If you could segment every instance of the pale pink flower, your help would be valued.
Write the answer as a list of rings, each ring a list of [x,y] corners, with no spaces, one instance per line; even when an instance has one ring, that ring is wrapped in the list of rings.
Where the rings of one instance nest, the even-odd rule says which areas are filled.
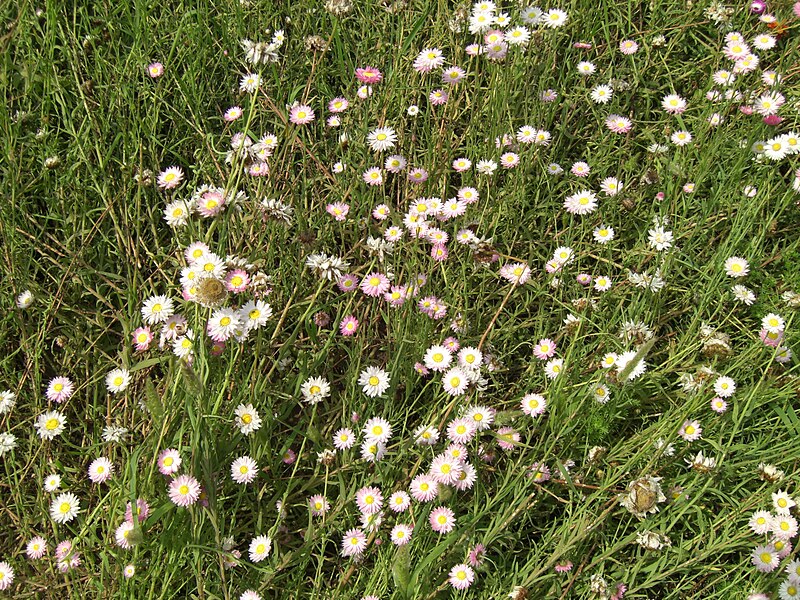
[[[455,527],[456,521],[454,513],[450,508],[444,506],[440,506],[434,509],[433,509],[429,516],[429,522],[433,531],[442,534],[450,533]]]
[[[304,125],[313,121],[315,117],[315,113],[311,107],[307,105],[296,105],[291,108],[290,113],[289,120],[296,125]]]

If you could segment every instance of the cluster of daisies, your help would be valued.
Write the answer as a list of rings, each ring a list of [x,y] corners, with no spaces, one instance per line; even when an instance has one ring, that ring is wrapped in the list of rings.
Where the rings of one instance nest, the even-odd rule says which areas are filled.
[[[522,177],[526,166],[544,164],[542,176],[560,180],[568,192],[556,197],[571,223],[588,223],[638,184],[609,173],[577,155],[563,166],[545,155],[555,144],[552,125],[520,120],[474,155],[460,150],[440,163],[420,164],[397,114],[365,115],[350,102],[369,108],[388,95],[380,67],[364,66],[354,70],[355,85],[321,102],[304,98],[287,106],[274,130],[248,131],[252,115],[236,104],[223,112],[229,184],[189,186],[184,168],[175,165],[162,169],[155,180],[165,201],[162,218],[179,240],[191,230],[191,240],[176,258],[181,266],[172,294],[154,294],[144,301],[130,342],[137,355],[165,350],[187,365],[219,354],[258,335],[271,319],[272,278],[246,259],[215,251],[195,233],[213,230],[218,220],[250,216],[292,224],[293,205],[267,196],[253,207],[248,191],[262,188],[279,171],[274,164],[283,133],[292,143],[335,132],[343,148],[359,122],[369,123],[367,134],[358,140],[370,158],[362,165],[347,164],[342,156],[326,157],[332,178],[348,179],[364,194],[378,195],[394,184],[405,192],[394,205],[338,199],[315,205],[329,226],[367,224],[368,237],[340,257],[314,251],[303,258],[306,268],[319,278],[319,286],[346,305],[331,329],[348,339],[360,332],[359,309],[376,312],[409,306],[459,337],[436,331],[436,342],[412,358],[419,378],[436,380],[446,407],[438,427],[427,423],[415,428],[412,442],[431,454],[409,469],[408,481],[380,481],[375,465],[386,458],[396,428],[383,416],[368,417],[359,431],[339,427],[319,461],[328,465],[338,456],[362,467],[363,484],[347,502],[355,505],[358,523],[341,532],[340,556],[360,563],[386,537],[395,547],[407,546],[423,533],[442,540],[459,529],[459,503],[478,481],[481,465],[495,463],[497,449],[508,455],[521,450],[524,430],[548,417],[548,390],[522,394],[514,416],[498,425],[495,408],[472,400],[487,390],[498,360],[489,349],[468,339],[466,319],[450,310],[447,288],[440,295],[422,291],[457,251],[480,264],[512,294],[537,275],[529,263],[503,254],[468,220],[489,209],[500,176]],[[786,127],[788,107],[781,73],[760,67],[777,53],[778,35],[762,33],[749,37],[730,29],[724,36],[721,61],[704,96],[685,97],[675,91],[659,96],[664,135],[646,148],[651,155],[686,152],[725,123],[746,118],[775,135],[739,143],[753,152],[755,162],[790,161],[800,150],[799,134]],[[439,120],[451,99],[468,93],[481,61],[507,64],[528,59],[534,37],[557,41],[571,17],[562,9],[527,6],[510,14],[486,0],[452,16],[451,30],[469,35],[464,62],[450,60],[462,53],[426,45],[409,62],[425,91],[429,118]],[[566,67],[585,83],[568,94],[582,94],[601,111],[595,129],[616,144],[652,117],[625,106],[626,82],[611,78],[612,67],[587,60],[594,45],[577,40],[572,46],[588,57]],[[592,400],[606,405],[614,387],[636,380],[647,371],[647,351],[654,334],[645,324],[626,321],[621,332],[622,348],[592,359],[593,380],[584,382]],[[798,528],[790,495],[782,489],[773,494],[774,510],[753,513],[749,529],[766,538],[753,551],[752,562],[760,572],[773,572],[790,553]],[[597,304],[597,297],[620,283],[608,260],[597,261],[597,273],[571,271],[591,254],[560,244],[541,270],[550,287],[572,285],[590,298],[577,298],[575,307]],[[181,451],[169,446],[153,457],[169,502],[182,509],[207,506],[206,493],[197,477],[182,471]],[[656,293],[666,285],[660,270],[680,239],[680,224],[657,214],[647,232],[646,250],[658,265],[652,274],[627,272],[628,283]],[[50,378],[43,396],[54,406],[35,417],[33,428],[40,439],[52,443],[68,429],[63,406],[80,390],[67,375]],[[122,551],[139,545],[151,511],[147,499],[138,498],[114,519],[109,536]],[[738,389],[735,379],[705,368],[678,381],[684,391],[695,392],[711,381],[711,411],[723,415]],[[43,482],[53,523],[67,525],[89,510],[76,493],[61,489],[62,474],[52,472]],[[632,482],[618,501],[639,518],[655,513],[666,498],[658,477],[646,476]],[[55,568],[64,574],[82,564],[77,542],[35,536],[26,541],[27,558],[42,560],[54,543]],[[448,559],[446,585],[464,591],[476,583],[486,549],[478,542],[460,559]],[[552,332],[532,345],[533,364],[541,366],[545,384],[562,376],[570,366],[557,353],[563,339]],[[779,364],[792,360],[783,316],[768,312],[757,335]],[[368,365],[351,384],[372,402],[388,396],[394,374],[382,366]],[[238,450],[224,462],[225,477],[245,489],[264,476],[256,459]],[[278,29],[268,42],[241,41],[245,61],[254,67],[279,61],[286,34]],[[325,375],[313,375],[298,385],[302,401],[313,406],[331,399],[333,386]],[[107,456],[95,454],[84,471],[91,486],[108,485],[122,470]],[[265,420],[254,405],[241,403],[233,411],[232,422],[245,439],[259,431]],[[239,91],[254,112],[265,87],[260,73],[247,71],[239,81]],[[108,393],[123,394],[133,382],[133,371],[119,366],[104,374]],[[247,554],[253,564],[267,560],[275,547],[272,536],[262,533],[251,538]],[[591,221],[589,244],[612,248],[617,233],[607,220]],[[800,598],[800,561],[786,563],[787,578],[780,586],[780,598]],[[423,256],[429,272],[395,273],[388,255]],[[703,331],[704,351],[721,354],[730,351],[730,338],[709,328]],[[731,255],[723,264],[725,276],[743,282],[751,270],[747,259]],[[701,420],[686,418],[675,435],[690,445],[703,439]],[[622,599],[624,584],[612,591],[601,576],[592,575],[588,587],[599,597]],[[538,485],[552,479],[549,465],[542,460],[527,463],[525,474]],[[322,518],[332,509],[325,492],[306,498],[311,517]],[[699,453],[685,460],[692,471],[708,474],[716,468],[716,458]],[[640,42],[625,38],[611,49],[635,65]],[[444,171],[452,183],[450,193],[427,191],[428,178]],[[750,307],[757,298],[742,282],[730,288],[733,300]],[[11,415],[18,399],[12,390],[0,392],[0,416]],[[10,589],[16,575],[10,562],[0,562],[0,590]],[[237,565],[241,555],[230,537],[223,545],[226,567]],[[103,428],[103,442],[120,441],[128,430],[111,425]],[[16,436],[0,432],[0,457],[16,449]],[[536,98],[545,106],[559,103],[559,91],[542,88]],[[36,299],[29,290],[17,296],[17,307],[27,310]],[[658,439],[654,446],[665,457],[676,452],[670,440]],[[319,310],[313,320],[320,329],[332,325],[331,315]],[[164,76],[165,66],[155,61],[146,70],[153,80]],[[679,192],[690,197],[699,183],[682,179]],[[563,324],[567,335],[574,330],[581,318],[570,314]],[[402,110],[411,120],[425,113],[413,103]],[[800,170],[794,170],[791,188],[800,193]],[[800,306],[800,296],[787,291],[787,305]],[[256,590],[246,590],[240,600],[261,600]],[[288,448],[282,461],[292,465],[299,457]],[[663,543],[643,535],[638,543],[644,547]],[[772,24],[771,15],[754,9],[762,24]],[[669,198],[660,190],[652,197],[656,207]],[[746,199],[759,194],[753,185],[741,190]],[[127,563],[123,576],[133,578],[136,566]],[[556,572],[568,572],[573,565],[559,562]],[[660,35],[652,40],[653,49],[664,45]],[[560,463],[568,471],[576,463],[566,459]],[[523,597],[518,587],[509,596]]]
[[[798,521],[792,514],[792,510],[797,506],[796,502],[785,490],[778,490],[772,494],[772,510],[756,510],[751,516],[748,523],[749,528],[752,533],[762,537],[763,542],[754,547],[751,556],[752,563],[761,573],[770,573],[781,567],[781,562],[793,552],[792,540],[798,535]],[[800,559],[786,560],[782,568],[787,578],[779,585],[778,596],[781,600],[789,600],[800,598]]]

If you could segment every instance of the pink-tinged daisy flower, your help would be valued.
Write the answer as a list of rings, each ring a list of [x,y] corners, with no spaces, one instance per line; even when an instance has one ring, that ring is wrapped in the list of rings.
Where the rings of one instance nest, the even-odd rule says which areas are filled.
[[[248,168],[248,174],[253,177],[263,177],[269,175],[269,167],[268,163],[264,162],[257,162],[252,164]]]
[[[158,62],[154,62],[147,66],[148,75],[152,78],[157,78],[164,74],[164,68],[162,63]]]
[[[554,570],[558,573],[566,573],[571,571],[573,567],[573,563],[570,561],[563,562],[555,564]]]
[[[681,427],[678,433],[678,435],[686,441],[690,442],[695,441],[701,438],[702,430],[698,421],[694,420],[695,421],[686,420]]]
[[[332,128],[338,127],[341,125],[341,121],[339,117],[335,115],[329,117],[326,121],[327,125]]]
[[[423,168],[416,168],[409,171],[407,178],[409,182],[416,183],[421,183],[425,182],[428,178],[428,172]]]
[[[452,166],[454,170],[458,172],[463,172],[469,170],[472,164],[470,160],[464,157],[453,160]]]
[[[442,74],[442,83],[449,85],[453,85],[458,83],[463,80],[466,76],[466,72],[462,68],[455,66],[449,68],[444,70]]]
[[[720,397],[716,397],[711,400],[710,406],[713,411],[719,414],[726,412],[728,406],[726,401]]]
[[[422,50],[416,58],[413,64],[414,69],[421,73],[426,73],[443,66],[445,59],[441,50],[437,48],[427,48]]]
[[[256,462],[250,456],[242,456],[233,461],[231,465],[231,476],[234,481],[239,484],[249,484],[255,479],[258,473],[258,467]]]
[[[497,430],[497,443],[503,450],[510,451],[515,449],[521,440],[520,434],[514,429],[510,427],[502,427]]]
[[[772,347],[779,347],[783,339],[784,331],[772,332],[768,331],[762,328],[759,333],[759,337],[765,345]]]
[[[556,346],[555,342],[548,338],[545,338],[540,340],[534,347],[533,352],[535,357],[540,360],[548,360],[555,354]]]
[[[225,281],[225,286],[228,291],[238,294],[246,291],[250,282],[250,277],[246,271],[241,269],[236,269],[227,274]]]
[[[670,138],[674,145],[681,147],[688,144],[692,141],[693,137],[690,132],[684,130],[680,130],[673,133]]]
[[[478,44],[470,44],[465,47],[465,51],[468,56],[472,57],[476,57],[483,53],[484,49],[482,45]]]
[[[632,124],[631,120],[620,115],[613,114],[606,118],[605,125],[609,130],[615,133],[622,134],[628,133],[632,128]]]
[[[307,105],[296,105],[291,108],[289,118],[290,122],[297,125],[305,125],[313,121],[315,117],[315,113],[311,107]]]
[[[11,587],[15,577],[15,573],[14,570],[8,562],[2,561],[0,564],[0,591],[4,591]]]
[[[357,276],[353,274],[345,274],[340,277],[337,283],[337,287],[344,292],[348,292],[355,291],[358,287],[359,280]]]
[[[356,94],[359,99],[365,99],[369,97],[373,94],[373,90],[371,86],[367,85],[362,85],[364,86],[359,87]]]
[[[447,247],[443,244],[434,244],[431,249],[431,257],[437,262],[442,262],[446,260],[448,256],[448,252]]]
[[[109,480],[112,476],[114,472],[114,466],[108,458],[104,457],[101,457],[94,460],[90,465],[88,469],[88,476],[93,483],[103,483]]]
[[[473,570],[469,565],[463,564],[459,564],[450,569],[448,580],[449,584],[456,590],[466,590],[471,586],[475,579],[475,575]]]
[[[220,188],[207,189],[196,195],[195,199],[195,209],[203,218],[210,218],[215,216],[223,211],[227,203],[226,195],[224,189]]]
[[[411,499],[408,493],[404,491],[398,491],[391,495],[388,500],[388,508],[395,513],[401,513],[406,511],[410,507]]]
[[[454,459],[450,456],[446,454],[440,454],[433,459],[428,473],[439,483],[450,485],[454,484],[458,479],[463,470],[462,465],[460,460]]]
[[[331,100],[328,104],[328,110],[333,113],[340,113],[346,110],[349,106],[348,100],[343,97],[338,97]]]
[[[379,221],[384,221],[389,217],[390,213],[390,209],[387,205],[383,204],[379,204],[373,209],[372,214],[373,218]]]
[[[265,535],[254,537],[249,546],[249,559],[255,563],[261,562],[269,556],[272,545],[272,541],[270,537]]]
[[[346,450],[352,447],[355,443],[356,439],[353,431],[348,428],[343,428],[335,431],[333,438],[333,444],[336,449],[341,450]]]
[[[543,483],[549,480],[551,473],[549,468],[546,464],[537,462],[531,465],[528,469],[527,475],[532,477],[533,481],[537,483]]]
[[[500,159],[500,163],[504,168],[509,169],[514,168],[519,165],[520,161],[519,155],[513,152],[508,152],[501,155]]]
[[[339,327],[340,333],[345,336],[351,336],[355,334],[358,330],[359,322],[354,316],[348,315],[341,320]]]
[[[367,84],[375,84],[380,82],[383,78],[381,71],[376,68],[368,66],[364,68],[356,68],[355,75],[359,82]]]
[[[392,431],[392,427],[388,421],[380,417],[375,417],[368,420],[365,424],[362,431],[367,442],[384,444],[388,442],[391,437]]]
[[[326,205],[326,211],[337,221],[344,221],[346,218],[350,208],[348,204],[341,202],[337,202]]]
[[[296,454],[293,449],[289,448],[283,454],[281,458],[283,463],[287,465],[290,465],[294,463],[296,459]]]
[[[472,420],[468,418],[459,418],[451,421],[447,428],[447,437],[455,444],[466,444],[473,439],[477,432],[477,428]],[[450,373],[460,368],[457,367],[447,372]]]
[[[321,516],[325,514],[330,508],[330,504],[326,498],[322,495],[312,495],[308,500],[310,513],[314,516]]]
[[[385,161],[384,165],[387,171],[397,174],[401,172],[407,165],[406,159],[401,155],[390,155]],[[389,215],[388,206],[387,209],[384,219]],[[379,220],[384,220],[377,217],[374,217]],[[373,210],[373,216],[375,216],[375,212]],[[378,205],[382,207],[386,205]]]
[[[157,179],[158,186],[162,189],[173,189],[179,185],[183,181],[184,174],[181,168],[176,166],[171,166],[160,173]]]
[[[390,287],[390,283],[386,275],[378,272],[373,272],[363,278],[360,284],[360,288],[365,295],[372,297],[378,297],[383,295]]]
[[[633,40],[628,39],[620,42],[619,48],[621,53],[625,55],[631,55],[637,52],[639,47],[638,43]]]
[[[597,198],[595,193],[589,190],[582,190],[572,195],[567,197],[564,202],[564,207],[570,214],[583,215],[589,214],[595,211],[597,207]]]
[[[136,501],[136,505],[135,512],[131,502],[128,502],[126,507],[125,518],[126,521],[133,522],[134,516],[135,515],[138,522],[144,522],[149,514],[149,504],[143,499],[139,497]]]
[[[369,185],[376,186],[383,184],[383,173],[379,167],[371,167],[365,171],[362,175],[362,180]]]
[[[166,449],[160,453],[157,461],[159,470],[162,474],[167,475],[173,474],[177,472],[182,464],[182,460],[179,453],[176,449]]]
[[[384,294],[384,299],[393,307],[398,307],[403,305],[408,297],[408,290],[406,286],[391,286],[390,291]]]
[[[521,401],[521,407],[523,412],[528,415],[534,417],[540,416],[546,412],[546,399],[541,394],[526,394]]]
[[[170,482],[168,491],[170,499],[173,503],[180,507],[187,507],[196,503],[200,496],[201,490],[199,482],[193,477],[189,475],[181,475],[174,479]]]
[[[242,117],[244,111],[238,106],[234,106],[227,109],[224,114],[222,119],[226,122],[232,122]]]
[[[530,279],[531,271],[527,265],[523,263],[506,263],[499,271],[500,276],[515,285],[523,285]]]
[[[356,502],[360,512],[367,515],[375,514],[381,511],[383,503],[383,499],[381,491],[376,487],[364,487],[357,492],[356,497]]]
[[[410,482],[409,490],[412,498],[418,502],[428,502],[434,499],[438,496],[438,483],[430,475],[422,474],[423,475],[418,475]]]
[[[432,105],[437,106],[445,104],[449,98],[448,93],[444,90],[438,89],[433,91],[429,95],[429,100]]]
[[[586,177],[590,174],[591,170],[590,166],[586,162],[580,161],[573,164],[570,170],[573,175],[580,177]]]
[[[30,540],[26,546],[26,554],[30,559],[35,560],[41,559],[47,553],[47,542],[42,536],[35,536]]]
[[[341,544],[341,552],[343,557],[356,557],[361,555],[367,547],[367,538],[363,531],[359,529],[349,529],[344,535]]]
[[[767,573],[775,570],[780,562],[774,547],[770,545],[757,545],[751,555],[752,564],[756,567],[758,571]]]
[[[71,541],[66,540],[61,542],[56,546],[55,551],[55,558],[60,561],[68,558],[73,552],[73,545]]]
[[[413,527],[406,524],[397,524],[392,529],[390,533],[390,538],[393,544],[397,546],[403,546],[409,543],[413,532]]]
[[[74,384],[68,377],[59,376],[50,380],[46,393],[47,398],[51,401],[58,403],[62,403],[68,400],[72,395],[74,391]]]
[[[133,564],[129,564],[125,566],[123,570],[123,574],[126,579],[131,579],[135,574],[136,570],[134,565]]]
[[[455,527],[456,521],[454,513],[450,508],[444,506],[440,506],[434,509],[433,509],[429,516],[429,522],[433,530],[434,531],[441,534],[446,534],[452,531]]]
[[[153,334],[148,326],[140,327],[134,330],[132,334],[133,340],[133,344],[136,350],[141,352],[147,350],[152,342],[153,338]]]
[[[129,539],[130,534],[134,529],[134,524],[125,520],[115,531],[115,541],[118,546],[123,549],[130,549],[133,545]]]
[[[473,547],[469,553],[468,557],[468,561],[471,566],[476,568],[480,566],[484,562],[484,558],[486,551],[484,544],[478,543]]]

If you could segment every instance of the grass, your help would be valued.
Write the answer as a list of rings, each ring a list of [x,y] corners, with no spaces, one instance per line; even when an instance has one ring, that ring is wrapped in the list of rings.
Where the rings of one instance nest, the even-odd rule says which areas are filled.
[[[754,510],[771,510],[773,491],[795,493],[800,427],[796,359],[780,365],[758,336],[762,316],[779,312],[787,322],[784,345],[794,347],[794,313],[781,294],[800,290],[797,194],[791,184],[797,158],[753,160],[752,142],[797,129],[797,26],[788,4],[773,7],[790,29],[761,58],[759,70],[738,77],[733,90],[764,93],[761,70],[777,70],[786,102],[777,128],[738,111],[739,101],[708,102],[712,73],[733,64],[722,55],[725,31],[741,31],[747,40],[771,30],[739,6],[723,27],[708,17],[709,3],[569,2],[566,27],[535,30],[528,50],[513,49],[501,63],[464,54],[477,37],[447,25],[458,7],[446,2],[356,2],[351,13],[337,18],[317,3],[161,2],[130,0],[114,3],[8,4],[3,9],[0,125],[3,277],[0,281],[0,387],[16,393],[16,407],[0,416],[0,432],[15,435],[16,445],[0,461],[0,557],[16,571],[10,598],[237,598],[249,588],[268,598],[501,598],[523,585],[533,598],[591,598],[592,575],[627,586],[626,598],[742,598],[753,591],[776,594],[783,575],[755,571],[749,554],[768,538],[753,534],[746,525]],[[512,452],[498,449],[496,426],[467,445],[478,478],[469,492],[443,486],[435,503],[417,503],[401,518],[387,512],[360,562],[340,556],[342,534],[359,524],[355,493],[366,485],[380,486],[385,496],[408,485],[445,448],[414,445],[414,430],[421,425],[445,426],[473,404],[496,409],[495,424],[514,427],[522,437]],[[212,310],[179,299],[183,249],[200,239],[219,254],[240,256],[271,277],[273,316],[265,327],[214,356],[204,330]],[[398,309],[359,293],[346,295],[302,265],[314,251],[344,257],[359,276],[379,270],[406,284],[418,272],[429,276],[422,294],[434,294],[448,306],[446,319],[429,319],[409,301]],[[461,186],[474,186],[482,198],[465,215],[440,225],[450,236],[448,260],[433,262],[429,244],[406,235],[384,259],[368,252],[366,239],[401,221],[414,197],[451,198]],[[135,351],[130,342],[146,297],[168,294],[197,336],[191,367],[167,350]],[[480,388],[454,398],[444,392],[439,375],[418,376],[413,365],[449,334],[493,357]],[[375,464],[361,461],[358,446],[320,463],[336,429],[352,425],[351,414],[388,419],[394,432],[385,457]],[[163,219],[164,205],[205,184],[246,192],[248,200],[210,220],[194,216],[184,228],[170,229]],[[387,173],[383,187],[366,186],[360,174],[386,157],[368,149],[365,135],[381,124],[398,131],[397,152],[430,174],[422,187]],[[527,124],[553,133],[550,146],[520,146],[521,165],[487,175],[453,172],[454,158],[500,160],[494,140]],[[155,458],[164,448],[176,448],[206,494],[207,507],[180,508],[171,503]],[[250,177],[225,160],[233,132],[258,137],[272,131],[280,139],[266,178]],[[442,107],[427,102],[440,77],[414,72],[412,60],[430,46],[469,73]],[[626,323],[643,323],[654,335],[644,347],[648,371],[629,383],[598,366],[604,353],[634,350],[646,341],[619,335]],[[533,268],[530,283],[513,287],[453,237],[468,226],[490,243],[501,264],[520,260]],[[70,376],[77,390],[63,406],[67,429],[52,441],[41,441],[32,424],[51,405],[43,393],[56,375]],[[641,521],[618,504],[629,483],[645,475],[660,477],[667,500]],[[564,211],[564,198],[611,175],[624,183],[622,194],[600,198],[598,211],[581,217]],[[53,522],[43,481],[52,472],[81,500],[80,516],[66,525]],[[151,504],[140,543],[126,551],[113,542],[127,503],[139,496]],[[266,30],[285,29],[287,39],[275,64],[247,66],[239,40],[269,41]],[[447,584],[448,572],[479,543],[487,550],[470,591],[458,593]],[[537,340],[554,339],[565,371],[550,381],[532,352]],[[392,377],[386,395],[368,399],[356,381],[367,366],[382,366]],[[711,412],[713,373],[735,378],[737,389],[724,415]],[[185,184],[172,192],[136,179],[175,164],[185,170]],[[369,99],[358,100],[354,69],[370,64],[385,74]],[[233,422],[239,404],[254,404],[265,423],[254,435],[243,436]],[[301,384],[314,375],[330,381],[332,396],[314,407],[302,401]],[[245,487],[230,480],[230,462],[244,454],[258,462],[258,478]],[[262,220],[258,202],[277,198],[295,208],[291,224]],[[73,540],[83,564],[59,574],[52,550],[62,540]],[[425,521],[440,503],[455,510],[456,530],[440,536]],[[646,243],[654,218],[667,219],[674,247],[659,252]],[[342,94],[352,102],[338,130],[325,127],[327,101]],[[90,483],[86,468],[100,455],[112,459],[116,475],[105,484]],[[123,394],[108,394],[104,375],[116,366],[131,369],[132,383]],[[520,398],[533,391],[547,397],[548,414],[534,419],[520,412]],[[305,128],[289,124],[287,106],[296,101],[313,106],[317,119]],[[250,562],[246,548],[256,535],[270,535],[274,548],[265,562]],[[627,272],[654,274],[657,268],[666,284],[659,293],[633,286]],[[576,259],[555,276],[544,268],[558,246],[572,247]],[[411,544],[398,550],[387,537],[396,521],[416,524]],[[725,275],[724,261],[733,255],[748,259],[751,273],[738,282]],[[612,135],[602,124],[611,113],[629,116],[635,124],[629,135]],[[648,552],[635,542],[644,530],[669,536],[670,547]],[[577,273],[611,277],[613,286],[603,294],[574,282]],[[729,336],[729,354],[709,354],[705,326]],[[675,92],[688,100],[688,111],[671,117],[661,109],[662,96]],[[25,557],[25,545],[36,534],[48,539],[48,554],[38,562]],[[615,93],[605,106],[588,100],[593,86],[615,80]],[[687,418],[701,421],[702,439],[686,443],[677,433]],[[239,92],[239,79],[253,69],[263,77],[258,94]],[[741,282],[758,295],[752,307],[735,301],[729,289]],[[331,505],[325,517],[310,516],[308,497],[323,493]],[[717,460],[710,474],[686,467],[698,451]],[[350,204],[347,221],[335,222],[324,210],[332,200]],[[357,335],[344,338],[336,327],[345,314],[360,319]],[[106,424],[129,429],[121,444],[102,441]],[[693,132],[693,144],[676,148],[667,139],[678,128]],[[591,235],[603,223],[615,228],[616,238],[602,246]],[[779,483],[758,477],[762,462],[786,472]],[[591,164],[591,177],[581,181],[567,171],[579,159]],[[686,373],[707,378],[695,393],[678,384]],[[528,467],[544,461],[551,480],[535,482]],[[239,566],[227,568],[229,536],[242,554]],[[602,382],[611,390],[607,404],[595,402],[591,390]],[[640,51],[625,57],[617,48],[622,39],[636,39]],[[369,216],[379,202],[393,210],[385,224]],[[583,78],[574,67],[581,59],[594,62],[596,74]],[[326,52],[305,50],[308,35],[322,36]],[[244,117],[227,125],[221,114],[238,103]],[[151,80],[145,68],[158,59],[165,75]],[[27,289],[35,301],[23,311],[14,302]],[[458,314],[468,323],[457,335],[448,328]],[[674,456],[655,449],[659,438],[674,445]],[[706,123],[715,111],[726,117],[717,129]],[[553,161],[567,170],[560,177],[546,174]],[[552,104],[539,100],[547,88],[559,93]],[[320,311],[333,318],[327,327],[314,323]],[[553,569],[568,560],[575,566],[566,574]],[[752,199],[742,196],[746,184],[758,188]],[[131,580],[121,574],[128,563],[137,569]],[[520,24],[518,7],[507,6],[513,22]]]

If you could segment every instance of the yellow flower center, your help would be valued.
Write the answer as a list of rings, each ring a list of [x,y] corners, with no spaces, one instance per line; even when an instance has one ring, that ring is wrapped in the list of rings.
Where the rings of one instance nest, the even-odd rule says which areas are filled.
[[[371,376],[368,381],[369,385],[373,386],[377,386],[379,382],[379,381],[378,377],[374,376]]]
[[[694,427],[690,425],[691,426],[687,426],[685,429],[686,434],[691,435],[695,432],[695,428]]]
[[[164,465],[169,467],[170,466],[174,463],[174,459],[171,457],[166,457],[165,459],[164,457],[163,463]]]
[[[320,387],[316,385],[312,385],[309,390],[311,394],[317,394],[321,392],[321,388]]]
[[[63,502],[60,506],[59,511],[63,514],[65,514],[69,512],[71,508],[71,504],[67,502]]]
[[[451,470],[451,465],[447,464],[445,464],[441,466],[441,472],[444,474],[448,474]]]
[[[264,550],[266,549],[264,544],[258,544],[256,548],[256,552],[259,554],[260,554],[266,551]]]
[[[224,327],[229,325],[231,322],[231,318],[226,316],[227,317],[223,317],[220,321],[220,324]]]
[[[186,485],[181,485],[179,489],[180,494],[184,495],[188,494],[189,491],[189,487]]]
[[[124,379],[122,376],[118,376],[114,378],[113,383],[115,386],[119,386],[123,384]]]
[[[54,418],[52,418],[47,420],[45,427],[48,430],[53,430],[57,428],[59,424],[59,423],[58,419]]]
[[[60,392],[63,390],[64,386],[63,384],[59,383],[58,383],[54,385],[54,389],[56,392]]]
[[[378,141],[382,141],[386,139],[387,137],[387,135],[383,133],[381,133],[377,135],[376,138]]]
[[[249,414],[244,414],[241,418],[242,422],[246,424],[248,424],[252,422],[252,416]]]
[[[239,470],[241,474],[246,474],[249,470],[247,466],[246,465],[242,465]]]

